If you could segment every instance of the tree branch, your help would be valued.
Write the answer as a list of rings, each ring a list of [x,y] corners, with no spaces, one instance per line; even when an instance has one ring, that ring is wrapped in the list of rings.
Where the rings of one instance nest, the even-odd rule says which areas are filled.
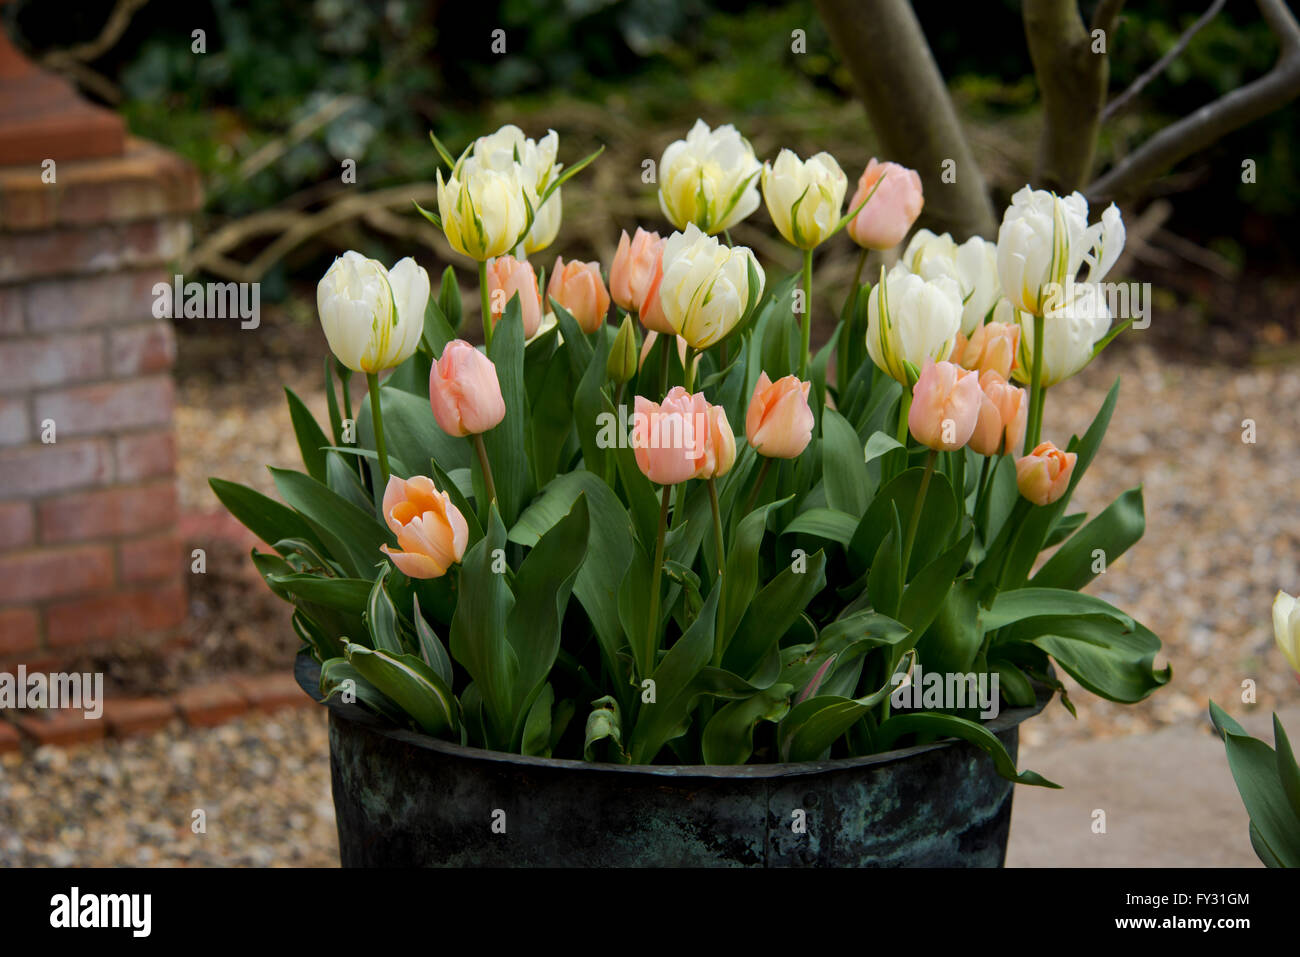
[[[1138,77],[1127,90],[1107,103],[1101,114],[1101,123],[1105,123],[1128,107],[1148,84],[1159,75],[1186,49],[1192,38],[1220,12],[1227,0],[1214,0],[1210,8],[1187,29],[1169,51],[1159,58],[1153,66]]]
[[[976,234],[991,237],[998,227],[980,169],[975,160],[936,62],[908,0],[874,0],[867,15],[860,0],[817,0],[816,4],[827,31],[854,80],[854,84],[888,158],[917,170],[925,187],[924,223],[937,231],[951,231],[959,241]],[[955,182],[942,181],[946,160],[955,164]]]
[[[1277,62],[1267,74],[1164,128],[1087,187],[1088,198],[1093,202],[1129,196],[1184,158],[1208,146],[1234,130],[1278,109],[1300,94],[1300,26],[1283,0],[1256,0],[1262,16],[1278,40],[1280,49]]]
[[[1035,178],[1037,183],[1060,192],[1070,192],[1086,182],[1091,171],[1108,77],[1108,61],[1105,52],[1093,52],[1094,41],[1079,12],[1076,0],[1024,0],[1023,13],[1027,42],[1045,111]],[[1104,0],[1097,13],[1095,29],[1105,30],[1107,43],[1123,2]]]

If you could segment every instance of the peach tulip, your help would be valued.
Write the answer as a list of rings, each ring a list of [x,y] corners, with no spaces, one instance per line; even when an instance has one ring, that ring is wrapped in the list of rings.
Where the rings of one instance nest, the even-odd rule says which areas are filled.
[[[511,256],[501,256],[488,263],[487,270],[489,300],[493,322],[500,320],[509,302],[517,292],[519,298],[525,339],[531,339],[536,333],[541,323],[543,310],[541,296],[533,266],[526,260],[518,260]]]
[[[953,451],[962,447],[970,440],[977,424],[983,395],[977,374],[946,361],[927,360],[913,389],[913,399],[908,418],[910,433],[922,444],[937,451]]]
[[[471,344],[462,340],[454,340],[447,344],[440,358],[432,366],[430,378],[430,403],[437,423],[447,434],[461,437],[488,431],[501,422],[506,410],[494,364]]]
[[[661,268],[663,241],[657,232],[649,232],[637,227],[635,235],[630,241],[626,231],[622,232],[618,247],[610,269],[609,288],[613,301],[627,312],[638,312],[642,307],[652,282]]]
[[[660,405],[640,396],[635,398],[632,443],[638,468],[653,482],[660,485],[675,485],[694,477],[708,462],[708,448],[710,444],[709,406],[702,393],[693,395],[680,386],[670,390]],[[718,449],[714,448],[715,463]]]
[[[991,369],[979,374],[979,381],[982,393],[981,405],[976,427],[969,444],[973,450],[982,455],[1011,454],[1022,444],[1027,423],[1028,399],[1026,391],[1010,384],[996,371]]]
[[[725,411],[721,406],[709,405],[707,411],[707,432],[705,438],[703,453],[694,478],[706,479],[719,477],[727,473],[734,463],[736,455],[735,437],[727,418]]]
[[[1016,460],[1017,484],[1020,492],[1027,499],[1037,505],[1049,505],[1059,500],[1068,487],[1077,459],[1077,454],[1061,451],[1049,441],[1044,441],[1034,448],[1032,453]]]
[[[677,335],[676,331],[668,320],[662,308],[659,293],[663,276],[662,259],[662,244],[660,244],[660,255],[655,261],[654,270],[648,281],[645,294],[638,313],[638,319],[649,332]]]
[[[963,345],[956,361],[965,368],[981,372],[994,371],[1004,380],[1010,376],[1019,345],[1020,329],[1018,325],[990,322],[976,327],[968,341]]]
[[[915,171],[892,162],[880,163],[873,157],[861,176],[855,193],[849,204],[849,211],[855,210],[880,182],[875,192],[846,228],[857,245],[868,249],[887,250],[899,244],[920,214],[924,203],[921,179]]]
[[[815,419],[808,402],[810,383],[799,379],[793,375],[786,376],[773,383],[765,372],[761,372],[746,413],[746,434],[750,445],[761,455],[771,458],[793,459],[799,456],[810,442]]]
[[[464,517],[451,502],[446,492],[439,491],[429,477],[418,475],[405,480],[392,475],[385,490],[382,508],[385,521],[397,537],[401,551],[393,551],[385,544],[380,547],[397,568],[411,578],[428,579],[443,576],[452,564],[461,560],[468,541],[468,528]]]
[[[604,321],[610,305],[610,296],[605,287],[598,263],[571,261],[566,264],[558,256],[547,289],[547,296],[555,301],[572,315],[584,332],[593,333]]]

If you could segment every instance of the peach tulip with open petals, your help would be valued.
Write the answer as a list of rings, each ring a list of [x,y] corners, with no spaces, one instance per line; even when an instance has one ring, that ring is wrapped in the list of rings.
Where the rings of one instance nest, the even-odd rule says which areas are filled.
[[[1016,461],[1017,483],[1020,493],[1027,499],[1037,505],[1049,505],[1060,499],[1067,489],[1077,460],[1077,454],[1061,451],[1050,441],[1043,441],[1032,452]]]
[[[746,413],[746,433],[749,443],[759,454],[769,458],[793,459],[799,456],[810,442],[815,419],[808,402],[810,383],[799,379],[793,375],[786,376],[773,383],[765,372],[761,372]]]
[[[988,322],[977,326],[968,340],[961,344],[961,353],[953,352],[961,366],[979,372],[994,371],[1005,380],[1010,376],[1019,345],[1020,329],[1018,325],[996,322]]]
[[[622,232],[615,256],[610,269],[609,290],[614,303],[629,312],[639,312],[644,302],[657,273],[661,275],[663,239],[656,233],[637,228],[635,235],[630,240],[626,231]]]
[[[976,427],[969,442],[971,448],[981,455],[1012,454],[1022,445],[1027,424],[1028,398],[1026,391],[1009,383],[996,371],[991,369],[979,374],[979,381],[982,393],[981,405]]]
[[[442,577],[452,564],[461,561],[468,539],[468,526],[463,516],[451,502],[446,492],[439,491],[429,477],[417,475],[407,479],[391,476],[385,490],[382,508],[385,521],[397,537],[401,551],[393,551],[385,544],[380,547],[397,568],[411,578],[428,579]]]
[[[430,403],[437,423],[447,434],[461,437],[488,431],[501,422],[506,410],[494,364],[471,344],[462,340],[453,340],[447,344],[441,356],[430,370]]]
[[[532,266],[527,260],[518,260],[511,256],[501,256],[488,263],[487,272],[490,308],[494,322],[501,319],[509,302],[518,293],[525,339],[531,339],[537,332],[542,320],[543,306],[536,275]]]
[[[610,305],[610,296],[605,287],[598,263],[571,261],[565,265],[561,257],[557,257],[554,270],[547,285],[547,296],[557,302],[572,315],[584,332],[593,333],[604,321]]]
[[[847,229],[851,237],[858,245],[868,249],[887,250],[899,244],[918,217],[924,204],[922,184],[918,174],[913,170],[892,162],[880,163],[873,157],[861,176],[855,193],[849,204],[849,211],[857,209],[875,187],[875,192],[849,224]]]
[[[962,447],[970,440],[977,424],[983,395],[977,374],[950,362],[927,360],[913,389],[913,399],[908,417],[908,424],[912,435],[922,444],[937,451],[953,451]]]
[[[642,396],[635,397],[632,443],[637,466],[653,482],[660,485],[675,485],[695,477],[707,460],[707,450],[709,442],[709,406],[702,393],[693,395],[680,386],[670,390],[661,403],[657,404]]]

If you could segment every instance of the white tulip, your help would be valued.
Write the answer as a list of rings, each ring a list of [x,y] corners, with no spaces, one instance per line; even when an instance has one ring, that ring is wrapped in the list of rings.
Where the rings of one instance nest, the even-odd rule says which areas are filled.
[[[516,170],[534,211],[534,223],[523,243],[522,256],[547,248],[559,231],[562,216],[561,191],[558,187],[539,209],[540,197],[561,172],[563,165],[557,163],[558,137],[553,129],[538,142],[526,137],[517,126],[507,124],[494,133],[479,138],[474,145],[473,156],[486,167],[500,171]]]
[[[692,223],[710,236],[728,229],[749,216],[759,206],[759,195],[756,181],[761,167],[748,141],[730,124],[712,130],[701,120],[697,120],[685,140],[675,141],[665,149],[658,167],[659,201],[663,214],[680,231]]]
[[[389,270],[377,261],[348,250],[332,264],[318,284],[317,301],[321,324],[332,352],[349,369],[368,374],[397,367],[414,353],[423,331],[424,315],[430,292],[430,281],[426,271],[407,256]]]
[[[1293,669],[1300,673],[1300,603],[1295,596],[1279,591],[1276,595],[1272,610],[1275,636],[1276,642]]]
[[[969,337],[997,302],[1001,294],[997,266],[997,245],[975,235],[959,246],[948,232],[938,236],[925,228],[913,235],[900,261],[907,269],[927,280],[946,276],[957,282],[964,302],[961,324],[961,334]]]
[[[440,216],[445,234],[452,247],[472,259],[482,262],[513,251],[527,222],[526,192],[532,187],[521,179],[521,168],[517,163],[497,168],[487,165],[476,157],[470,156],[460,160],[444,184],[441,169],[437,173],[437,187]]]
[[[744,246],[729,247],[708,236],[692,223],[682,232],[675,232],[665,240],[662,255],[662,276],[658,294],[664,316],[676,333],[697,350],[707,348],[724,338],[743,318],[751,305],[748,276],[750,263],[759,278],[755,298],[761,295],[765,276],[751,250]]]
[[[1108,305],[1099,285],[1067,282],[1061,295],[1052,297],[1043,320],[1044,340],[1040,383],[1045,387],[1054,385],[1074,375],[1092,360],[1096,345],[1105,335],[1110,325],[1111,317]],[[1021,330],[1019,348],[1012,376],[1022,383],[1031,384],[1034,341],[1034,318],[1025,311],[1014,310],[1008,300],[1002,299],[994,311],[994,321],[1017,322]]]
[[[896,265],[871,291],[868,303],[867,349],[870,357],[879,368],[908,388],[914,383],[927,358],[939,361],[948,360],[961,325],[962,301],[959,285],[951,277],[943,276],[928,280],[911,272],[901,264]]]
[[[1036,315],[1043,315],[1051,296],[1068,282],[1075,280],[1084,265],[1089,266],[1083,282],[1100,282],[1118,258],[1125,242],[1125,230],[1119,211],[1113,204],[1104,211],[1101,222],[1089,226],[1087,201],[1077,191],[1064,197],[1026,186],[1014,195],[1004,214],[997,241],[997,265],[1003,293],[1015,307]]]
[[[774,163],[765,163],[762,175],[762,191],[767,208],[776,227],[786,241],[801,249],[812,249],[831,235],[839,224],[843,201],[847,186],[847,178],[837,162],[829,153],[821,152],[803,162],[789,149],[782,149]]]

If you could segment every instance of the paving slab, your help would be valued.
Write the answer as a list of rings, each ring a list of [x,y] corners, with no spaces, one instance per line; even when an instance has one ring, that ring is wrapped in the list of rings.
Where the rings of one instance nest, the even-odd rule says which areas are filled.
[[[1229,770],[1223,744],[1212,731],[1207,711],[1205,719],[1168,727],[1149,734],[1021,749],[1020,766],[1033,769],[1063,786],[1063,791],[1017,785],[1006,866],[1127,867],[1261,867],[1249,843],[1247,817]],[[1271,711],[1258,707],[1247,713],[1229,711],[1250,733],[1272,745]],[[1300,738],[1300,706],[1281,709],[1279,715],[1293,742]],[[1105,833],[1093,831],[1100,812],[1104,812]]]

